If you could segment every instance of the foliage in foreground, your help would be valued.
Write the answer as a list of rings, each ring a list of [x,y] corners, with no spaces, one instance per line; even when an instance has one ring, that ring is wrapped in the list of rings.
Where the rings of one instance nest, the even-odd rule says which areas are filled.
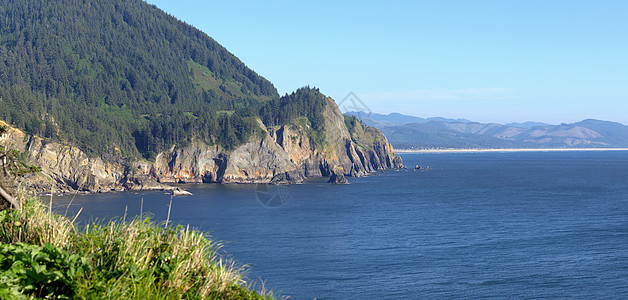
[[[114,221],[104,224],[90,224],[80,231],[65,217],[53,213],[35,198],[23,199],[23,210],[6,210],[0,212],[0,299],[50,298],[61,299],[88,299],[99,298],[122,299],[271,299],[274,295],[262,291],[262,296],[243,280],[243,268],[221,258],[217,252],[220,245],[208,239],[203,233],[180,226],[157,226],[147,218],[139,217],[128,222]]]
[[[86,258],[75,255],[70,255],[65,251],[51,245],[40,246],[21,243],[15,244],[0,244],[0,299],[26,298],[25,294],[38,297],[50,295],[55,295],[59,298],[68,298],[74,295],[78,282],[77,278],[84,276],[90,265]]]

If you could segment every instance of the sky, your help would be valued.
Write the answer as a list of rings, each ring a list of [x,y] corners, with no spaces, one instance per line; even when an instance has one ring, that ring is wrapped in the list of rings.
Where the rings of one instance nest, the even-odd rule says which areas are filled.
[[[342,105],[352,100],[366,111],[385,114],[395,112],[422,117],[464,118],[475,121],[500,123],[534,121],[554,124],[575,122],[589,118],[628,123],[628,1],[529,0],[523,1],[457,1],[443,0],[421,1],[267,1],[148,0],[153,4],[179,19],[200,29],[221,44],[259,74],[271,81],[282,95],[307,85],[316,87]]]

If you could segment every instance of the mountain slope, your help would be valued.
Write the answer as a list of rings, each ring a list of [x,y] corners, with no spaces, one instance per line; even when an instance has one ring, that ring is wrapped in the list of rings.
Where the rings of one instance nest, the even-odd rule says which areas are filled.
[[[370,116],[365,114],[349,113],[349,115],[357,115],[367,124],[374,126],[384,132],[393,146],[399,148],[532,148],[607,147],[628,147],[628,126],[618,123],[591,119],[571,124],[550,125],[544,123],[532,122],[503,124],[489,123],[489,124],[448,119],[431,118],[427,119],[391,114],[386,116],[374,114]],[[411,121],[403,123],[398,122]]]
[[[383,127],[378,127],[388,138],[388,139],[395,148],[407,149],[418,148],[510,148],[515,147],[514,141],[502,140],[491,136],[469,133],[450,129],[433,122],[430,123],[410,123],[403,125]]]
[[[248,68],[239,60],[207,35],[141,0],[102,0],[98,1],[68,0],[53,1],[33,0],[18,1],[0,0],[0,118],[30,133],[76,145],[93,155],[105,153],[115,157],[153,156],[173,143],[187,142],[196,137],[210,143],[224,143],[219,138],[226,126],[220,111],[233,111],[244,108],[258,110],[263,102],[278,97],[277,91],[272,84]],[[240,139],[245,141],[248,135],[241,133]],[[242,126],[233,122],[232,126]]]
[[[590,119],[588,119],[583,121],[572,124],[574,125],[586,128],[600,133],[601,137],[598,138],[598,141],[611,145],[628,145],[628,127],[620,123]]]
[[[315,88],[303,87],[280,98],[272,84],[249,69],[233,55],[205,34],[140,0],[70,0],[50,1],[34,0],[14,1],[0,0],[0,126],[5,119],[12,130],[0,137],[0,143],[21,152],[23,162],[41,166],[43,172],[29,177],[24,185],[38,192],[59,192],[75,190],[94,192],[128,189],[169,189],[163,184],[183,182],[263,183],[300,182],[306,177],[337,175],[363,176],[378,170],[403,166],[384,136],[376,129],[346,122],[334,101]]]
[[[452,122],[469,123],[470,121],[463,119],[450,119],[437,117],[429,118],[422,118],[413,116],[405,115],[398,113],[391,113],[387,115],[380,114],[374,113],[368,113],[360,111],[358,112],[353,111],[351,112],[346,112],[345,115],[352,116],[356,117],[363,121],[366,125],[371,126],[385,126],[402,125],[408,123],[426,123],[435,121],[438,122]]]
[[[507,126],[530,129],[530,128],[542,126],[542,127],[547,126],[551,126],[550,124],[538,122],[534,122],[528,121],[529,122],[517,123],[517,122],[505,124]]]

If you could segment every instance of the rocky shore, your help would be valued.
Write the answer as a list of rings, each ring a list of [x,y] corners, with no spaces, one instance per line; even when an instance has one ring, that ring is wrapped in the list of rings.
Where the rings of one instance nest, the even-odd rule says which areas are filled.
[[[12,128],[0,138],[0,143],[8,148],[23,152],[25,162],[41,167],[42,173],[28,175],[22,184],[26,187],[39,193],[59,193],[78,192],[95,193],[130,190],[174,190],[169,184],[176,183],[268,183],[277,184],[302,182],[306,177],[337,176],[348,177],[366,176],[375,171],[403,167],[401,158],[397,156],[383,134],[376,129],[364,126],[359,122],[353,126],[351,132],[346,127],[344,117],[330,97],[325,112],[325,140],[323,145],[312,145],[307,133],[312,130],[305,125],[292,124],[266,128],[260,120],[259,126],[263,134],[253,137],[246,143],[229,152],[219,146],[195,142],[183,147],[176,145],[158,155],[154,161],[139,160],[131,162],[119,162],[107,161],[100,157],[90,157],[78,148],[28,135],[16,128]]]

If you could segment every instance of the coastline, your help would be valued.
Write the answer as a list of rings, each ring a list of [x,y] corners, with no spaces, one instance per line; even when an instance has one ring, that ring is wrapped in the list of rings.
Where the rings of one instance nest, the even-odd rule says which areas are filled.
[[[476,149],[395,149],[396,153],[462,153],[472,153],[495,152],[564,152],[587,151],[628,151],[628,148],[507,148],[485,149],[481,149]]]
[[[51,194],[50,192],[45,191],[34,193],[36,195],[40,197],[61,196],[86,195],[117,193],[130,193],[135,194],[145,192],[164,192],[168,194],[171,193],[175,196],[187,196],[194,195],[180,185],[190,184],[195,185],[209,184],[228,185],[260,185],[292,185],[303,184],[303,182],[309,179],[324,179],[325,181],[332,176],[311,176],[309,177],[305,177],[303,181],[298,182],[261,183],[251,182],[198,182],[176,183],[157,183],[161,185],[136,188],[122,187],[118,189],[92,191],[84,190],[71,190],[57,191]],[[349,177],[359,177],[380,176],[380,171],[407,169],[406,167],[401,167],[397,168],[390,168],[372,171],[363,175],[355,176],[345,175]]]

